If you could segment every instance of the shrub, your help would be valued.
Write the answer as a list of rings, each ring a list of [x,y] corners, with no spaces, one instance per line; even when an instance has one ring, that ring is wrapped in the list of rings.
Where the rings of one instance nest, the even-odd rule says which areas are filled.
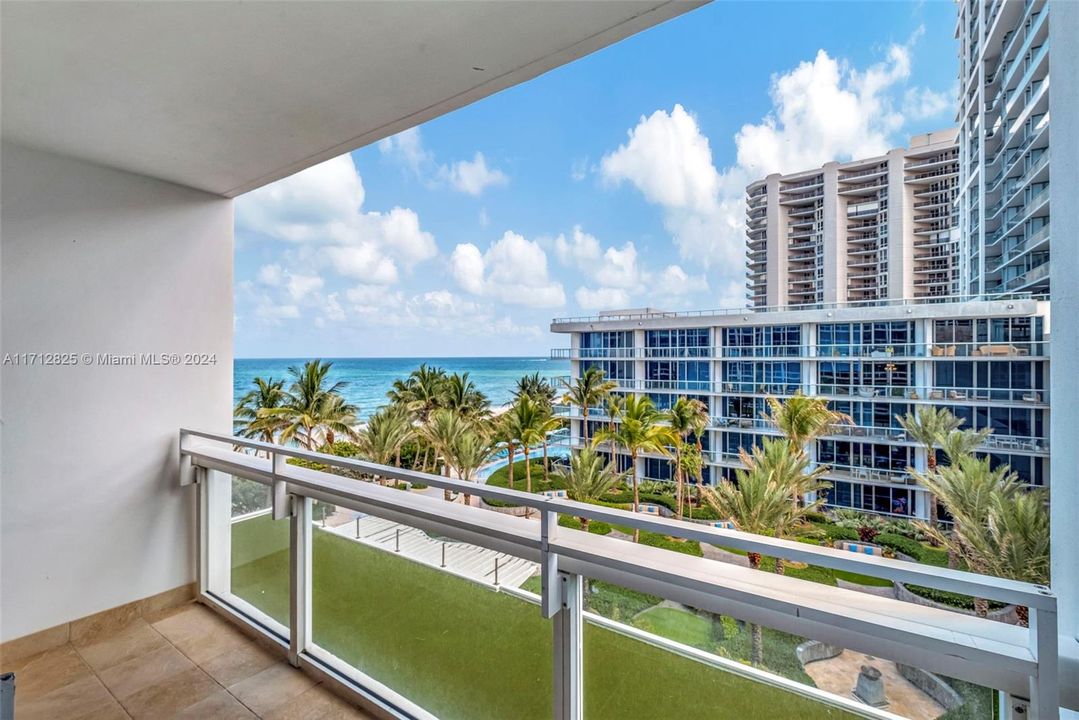
[[[859,537],[858,532],[851,528],[847,528],[834,525],[825,525],[823,529],[826,539],[830,541],[842,540],[845,541],[858,541]]]
[[[640,543],[642,544],[691,555],[698,557],[702,557],[703,553],[698,542],[694,541],[677,539],[658,533],[641,530],[640,535]]]
[[[920,562],[923,561],[923,552],[926,548],[920,543],[915,540],[903,536],[890,533],[883,533],[877,536],[877,543],[883,547],[888,548],[908,556]]]
[[[830,522],[826,514],[819,512],[807,512],[804,517],[808,522],[821,524]]]
[[[975,610],[973,597],[946,591],[915,585],[905,585],[908,590],[919,596],[937,603],[966,610]],[[993,601],[989,601],[989,609],[994,610],[1004,608],[1003,604]]]
[[[602,521],[593,520],[589,523],[588,532],[593,534],[606,535],[610,533],[612,529],[611,525]],[[560,526],[580,530],[581,526],[579,519],[575,516],[569,515],[560,515],[558,522]]]

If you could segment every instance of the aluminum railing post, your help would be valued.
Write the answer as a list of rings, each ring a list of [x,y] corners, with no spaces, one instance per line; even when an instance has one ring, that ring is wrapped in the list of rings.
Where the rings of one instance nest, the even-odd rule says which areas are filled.
[[[557,513],[543,509],[541,513],[541,535],[540,539],[541,561],[541,611],[544,618],[552,619],[561,607],[560,589],[558,585],[558,561],[557,554],[549,551],[549,544],[554,530],[557,526]]]
[[[1059,717],[1059,706],[1058,631],[1057,614],[1054,603],[1053,609],[1040,609],[1030,608],[1029,613],[1030,635],[1032,646],[1037,662],[1037,675],[1030,678],[1030,715],[1038,720],[1054,720]]]
[[[583,713],[583,580],[580,575],[559,572],[557,580],[559,600],[559,607],[553,618],[553,670],[554,720],[581,720]]]
[[[289,518],[292,513],[289,504],[290,500],[287,491],[287,485],[283,475],[286,468],[287,456],[274,452],[272,456],[272,470],[273,474],[272,491],[272,519],[279,520]]]
[[[293,496],[292,507],[293,511],[290,524],[290,643],[288,655],[290,664],[299,667],[299,656],[307,649],[311,638],[312,536],[313,532],[312,519],[313,502],[309,497]]]

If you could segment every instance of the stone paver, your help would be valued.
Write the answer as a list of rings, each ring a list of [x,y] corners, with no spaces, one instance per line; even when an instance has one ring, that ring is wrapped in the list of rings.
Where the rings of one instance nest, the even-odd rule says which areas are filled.
[[[912,720],[933,720],[945,712],[944,708],[900,675],[895,663],[845,649],[841,654],[834,658],[808,663],[803,667],[820,689],[849,698],[862,665],[871,665],[881,671],[889,706],[884,709]]]

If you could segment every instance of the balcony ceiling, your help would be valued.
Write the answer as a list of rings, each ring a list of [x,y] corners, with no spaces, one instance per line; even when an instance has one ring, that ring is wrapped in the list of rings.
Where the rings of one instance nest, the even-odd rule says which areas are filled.
[[[240,3],[2,3],[2,126],[4,139],[232,197],[433,118],[531,78],[703,4],[650,0],[589,2]]]

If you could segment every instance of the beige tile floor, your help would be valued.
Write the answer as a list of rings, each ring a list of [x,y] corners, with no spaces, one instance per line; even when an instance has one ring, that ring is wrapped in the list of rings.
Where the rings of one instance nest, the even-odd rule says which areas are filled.
[[[188,718],[192,719],[339,720],[370,717],[288,664],[283,658],[261,647],[208,608],[191,602],[150,620],[135,618],[119,629],[109,628],[3,668],[16,673],[16,719],[21,720],[88,720]]]

